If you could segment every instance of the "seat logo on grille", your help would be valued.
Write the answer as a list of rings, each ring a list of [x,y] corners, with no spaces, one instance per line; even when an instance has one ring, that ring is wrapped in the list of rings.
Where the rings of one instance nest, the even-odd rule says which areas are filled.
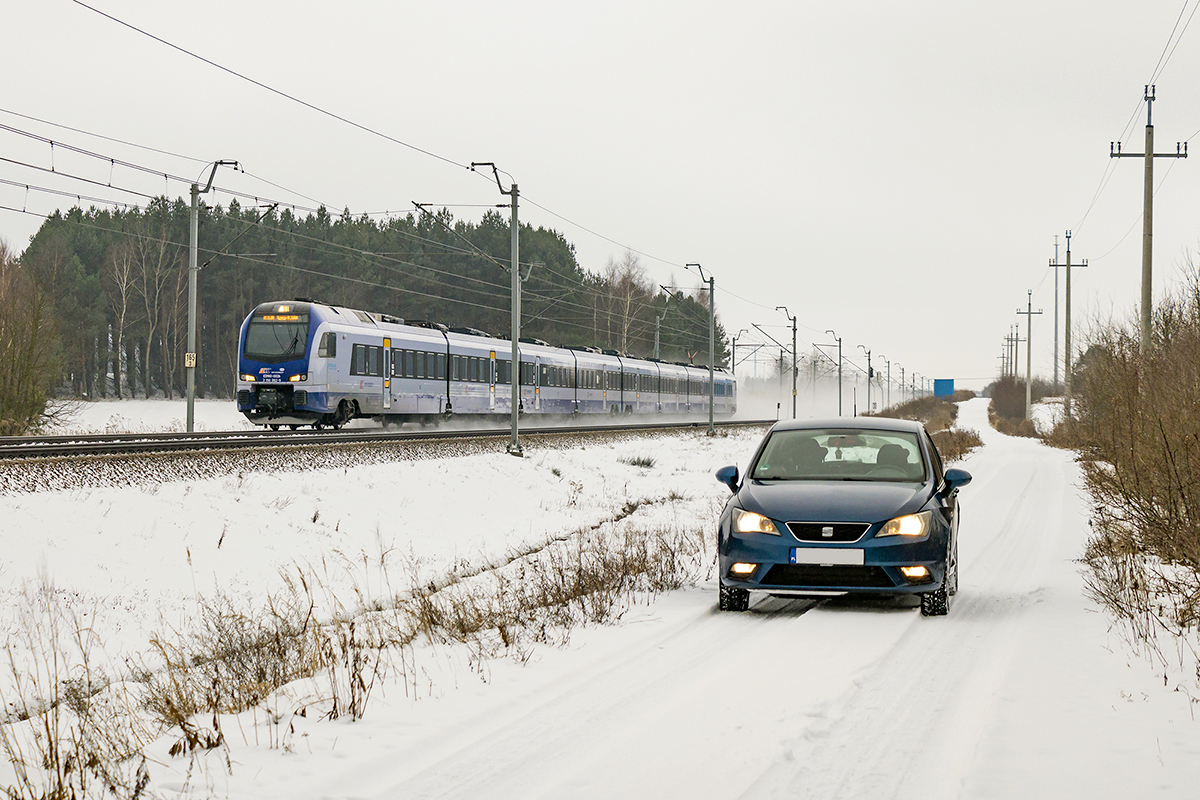
[[[832,526],[822,526],[821,533],[822,537],[828,538],[832,538],[834,532]]]

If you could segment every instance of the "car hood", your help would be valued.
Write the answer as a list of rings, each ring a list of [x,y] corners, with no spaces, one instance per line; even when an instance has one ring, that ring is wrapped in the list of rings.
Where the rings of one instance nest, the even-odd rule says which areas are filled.
[[[780,521],[847,522],[883,522],[897,515],[918,511],[931,492],[928,484],[868,481],[752,481],[746,482],[738,491],[738,501],[741,507]]]

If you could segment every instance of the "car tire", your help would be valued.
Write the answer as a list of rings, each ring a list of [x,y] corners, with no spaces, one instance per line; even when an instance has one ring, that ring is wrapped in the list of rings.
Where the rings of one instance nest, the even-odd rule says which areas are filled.
[[[934,591],[921,594],[921,612],[922,616],[942,616],[947,615],[949,608],[949,596],[945,584],[942,587]]]
[[[749,590],[732,587],[727,587],[723,585],[719,587],[719,609],[722,611],[734,611],[739,612],[747,610],[749,605]]]

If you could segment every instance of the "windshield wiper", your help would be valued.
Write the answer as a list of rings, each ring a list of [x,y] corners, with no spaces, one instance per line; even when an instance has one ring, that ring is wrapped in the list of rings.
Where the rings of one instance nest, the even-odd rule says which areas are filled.
[[[283,352],[281,355],[288,355],[294,352],[299,342],[299,331],[294,336],[292,341],[289,345]]]

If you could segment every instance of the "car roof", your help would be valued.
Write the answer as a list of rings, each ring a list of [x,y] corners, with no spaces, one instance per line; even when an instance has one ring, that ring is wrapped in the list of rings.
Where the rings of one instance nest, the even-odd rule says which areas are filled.
[[[923,424],[917,421],[882,417],[864,417],[840,417],[798,420],[782,420],[772,426],[771,431],[826,429],[849,429],[895,431],[917,433],[924,430]]]

